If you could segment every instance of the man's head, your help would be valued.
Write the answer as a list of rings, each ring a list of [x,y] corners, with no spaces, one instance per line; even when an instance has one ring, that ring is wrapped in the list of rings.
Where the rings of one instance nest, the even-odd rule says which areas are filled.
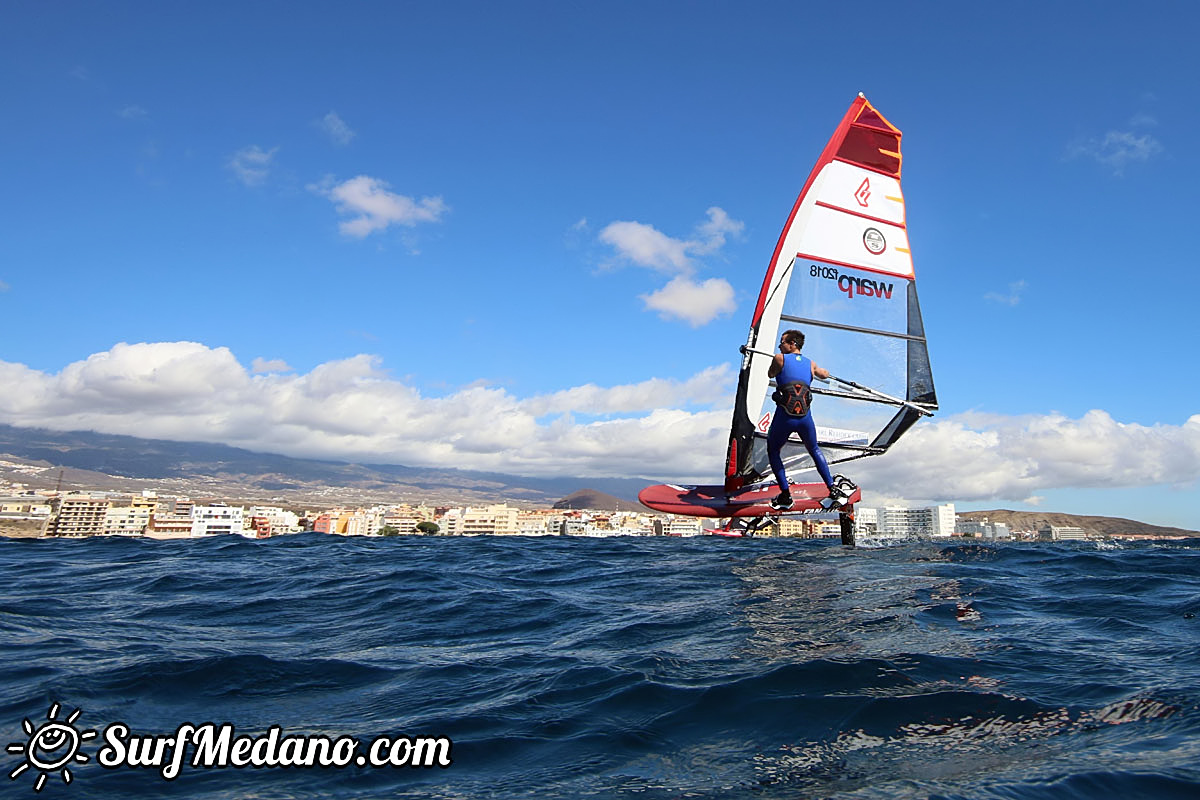
[[[802,350],[805,340],[805,336],[801,331],[794,329],[788,329],[781,336],[781,344],[786,342],[796,349],[797,353]]]

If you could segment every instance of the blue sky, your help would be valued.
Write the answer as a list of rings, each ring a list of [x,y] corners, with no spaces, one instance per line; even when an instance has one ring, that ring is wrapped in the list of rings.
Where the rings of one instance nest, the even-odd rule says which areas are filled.
[[[904,132],[904,184],[910,236],[941,410],[888,455],[855,471],[872,501],[955,502],[962,508],[1038,508],[1200,527],[1200,383],[1195,374],[1197,121],[1199,60],[1190,40],[1200,14],[1190,3],[852,4],[625,2],[591,3],[6,3],[0,9],[0,66],[5,107],[0,282],[0,422],[212,441],[297,455],[566,475],[632,475],[715,482],[721,471],[738,355],[764,270],[797,192],[840,117],[859,91]]]

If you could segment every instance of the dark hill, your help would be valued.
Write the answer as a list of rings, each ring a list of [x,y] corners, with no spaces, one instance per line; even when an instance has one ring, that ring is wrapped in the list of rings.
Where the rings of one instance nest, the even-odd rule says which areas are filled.
[[[582,489],[565,497],[554,504],[553,509],[587,509],[601,511],[646,511],[644,507],[637,503],[632,503],[593,489]]]
[[[1001,510],[958,512],[959,519],[981,520],[985,518],[992,522],[1006,523],[1010,530],[1037,530],[1048,525],[1064,527],[1078,527],[1093,536],[1127,536],[1131,535],[1165,537],[1169,536],[1200,537],[1200,532],[1172,527],[1158,526],[1127,519],[1098,516],[1076,515],[1052,512],[1031,512],[1000,509]]]
[[[0,476],[39,488],[54,488],[61,472],[63,487],[132,491],[146,489],[226,499],[277,499],[281,501],[333,504],[402,499],[437,504],[508,502],[545,507],[584,482],[617,496],[634,497],[648,481],[631,478],[530,477],[448,468],[338,462],[255,452],[219,444],[168,441],[82,431],[65,432],[0,424],[0,461],[13,459],[47,468],[41,474],[9,474],[0,466]]]

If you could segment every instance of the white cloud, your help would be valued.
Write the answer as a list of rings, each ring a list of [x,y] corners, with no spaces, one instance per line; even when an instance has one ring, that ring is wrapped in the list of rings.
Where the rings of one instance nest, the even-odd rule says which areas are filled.
[[[319,127],[334,144],[340,146],[346,146],[358,135],[344,122],[336,112],[330,111],[320,120]]]
[[[336,204],[338,212],[353,218],[341,222],[339,228],[343,234],[361,239],[374,232],[384,230],[393,225],[413,227],[421,223],[438,222],[449,209],[440,197],[425,197],[418,201],[413,198],[391,192],[388,183],[365,175],[361,175],[336,185],[330,180],[308,187],[327,197]]]
[[[698,225],[692,238],[679,239],[668,236],[650,225],[634,221],[618,221],[611,223],[600,232],[598,239],[614,248],[618,256],[637,265],[675,274],[689,273],[694,269],[693,255],[706,255],[718,251],[726,242],[727,236],[739,234],[744,228],[744,223],[731,219],[726,212],[718,207],[712,207],[707,210],[708,220]]]
[[[1068,146],[1068,158],[1084,157],[1092,159],[1113,169],[1115,175],[1121,175],[1127,166],[1133,163],[1145,162],[1162,152],[1164,148],[1159,141],[1149,134],[1138,135],[1129,131],[1108,131],[1102,138],[1094,137],[1078,140]]]
[[[705,370],[687,381],[653,380],[627,386],[585,386],[523,400],[498,387],[469,386],[443,397],[428,397],[384,372],[376,358],[364,355],[320,365],[307,374],[251,374],[225,349],[188,342],[122,344],[70,365],[55,375],[0,360],[0,382],[9,389],[0,395],[0,422],[62,430],[82,429],[170,440],[214,442],[296,456],[490,470],[536,475],[678,475],[700,480],[719,470],[728,432],[733,373],[727,366]],[[670,407],[685,404],[701,407],[695,412]],[[703,406],[716,400],[715,411]]]
[[[249,187],[261,185],[268,177],[277,148],[265,150],[255,145],[241,149],[231,157],[228,165],[240,182]]]
[[[563,241],[565,246],[569,249],[575,250],[583,246],[586,240],[590,240],[590,227],[586,217],[580,219],[566,230],[563,235]]]
[[[687,254],[689,243],[667,236],[650,225],[632,221],[617,221],[606,226],[599,235],[601,241],[612,246],[620,256],[637,265],[669,272],[687,271],[691,266],[691,261]]]
[[[613,247],[618,257],[637,265],[674,275],[669,283],[656,291],[640,296],[647,309],[657,311],[665,318],[682,320],[694,327],[703,325],[736,308],[732,286],[725,279],[711,278],[700,282],[692,278],[697,268],[693,257],[714,254],[725,245],[728,236],[740,234],[745,224],[732,218],[720,207],[711,207],[706,211],[708,219],[697,226],[691,239],[679,239],[668,236],[650,225],[634,221],[619,221],[608,224],[599,234],[600,241]]]
[[[637,412],[649,409],[698,404],[731,408],[736,377],[729,364],[706,369],[684,381],[657,378],[633,384],[605,388],[590,384],[528,399],[522,402],[523,408],[538,417],[558,413],[578,413],[603,414]]]
[[[1021,299],[1021,295],[1026,287],[1026,283],[1023,279],[1009,284],[1007,294],[992,292],[985,294],[985,299],[1005,305],[1014,306],[1018,305]]]
[[[278,372],[290,372],[294,369],[285,361],[280,359],[270,360],[264,359],[260,357],[256,357],[252,363],[252,370],[255,374]]]
[[[1166,484],[1186,487],[1200,479],[1200,415],[1194,415],[1182,424],[1145,426],[1118,422],[1102,410],[1091,410],[1076,420],[1057,414],[1013,417],[971,414],[918,423],[885,457],[858,462],[854,469],[864,485],[915,500],[1036,500],[1038,492],[1064,488],[1120,488]]]
[[[187,342],[121,344],[51,374],[0,360],[0,423],[65,430],[84,429],[170,440],[215,442],[302,457],[489,470],[528,475],[637,475],[686,482],[717,483],[723,466],[735,373],[730,365],[709,368],[685,380],[654,379],[633,384],[604,387],[588,385],[522,399],[501,388],[474,385],[434,398],[387,374],[376,357],[365,355],[322,364],[305,374],[251,374],[228,349]],[[1030,502],[1052,489],[1137,487],[1164,484],[1186,487],[1200,480],[1200,413],[1177,425],[1122,424],[1098,409],[1075,420],[1058,414],[1015,417],[969,414],[920,422],[886,456],[845,464],[845,471],[868,490],[870,502],[899,497],[911,502],[1003,500]]]
[[[665,318],[681,319],[693,327],[698,327],[735,310],[734,289],[725,279],[711,278],[699,283],[683,275],[673,278],[665,287],[641,297],[647,308],[659,312]]]
[[[705,254],[717,251],[725,245],[727,235],[740,235],[744,228],[744,222],[731,219],[724,210],[718,207],[712,207],[707,210],[708,221],[698,226],[697,231],[699,237],[693,246],[694,251],[700,254]]]
[[[145,109],[136,105],[128,105],[118,110],[117,115],[123,119],[132,120],[144,119],[149,116],[149,112]]]

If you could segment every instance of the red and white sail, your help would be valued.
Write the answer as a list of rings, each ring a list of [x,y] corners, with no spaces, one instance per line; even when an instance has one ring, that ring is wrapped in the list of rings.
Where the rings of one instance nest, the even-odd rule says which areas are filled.
[[[828,389],[816,384],[813,410],[823,451],[831,463],[882,453],[920,417],[938,407],[917,296],[901,182],[901,133],[861,95],[855,99],[823,151],[795,203],[766,271],[746,343],[749,349],[742,361],[725,473],[727,491],[749,485],[769,475],[765,438],[775,407],[767,368],[782,331],[794,328],[805,332],[804,354],[837,376],[855,380],[860,389],[834,383]],[[812,465],[800,442],[786,444],[784,454],[790,471]]]

